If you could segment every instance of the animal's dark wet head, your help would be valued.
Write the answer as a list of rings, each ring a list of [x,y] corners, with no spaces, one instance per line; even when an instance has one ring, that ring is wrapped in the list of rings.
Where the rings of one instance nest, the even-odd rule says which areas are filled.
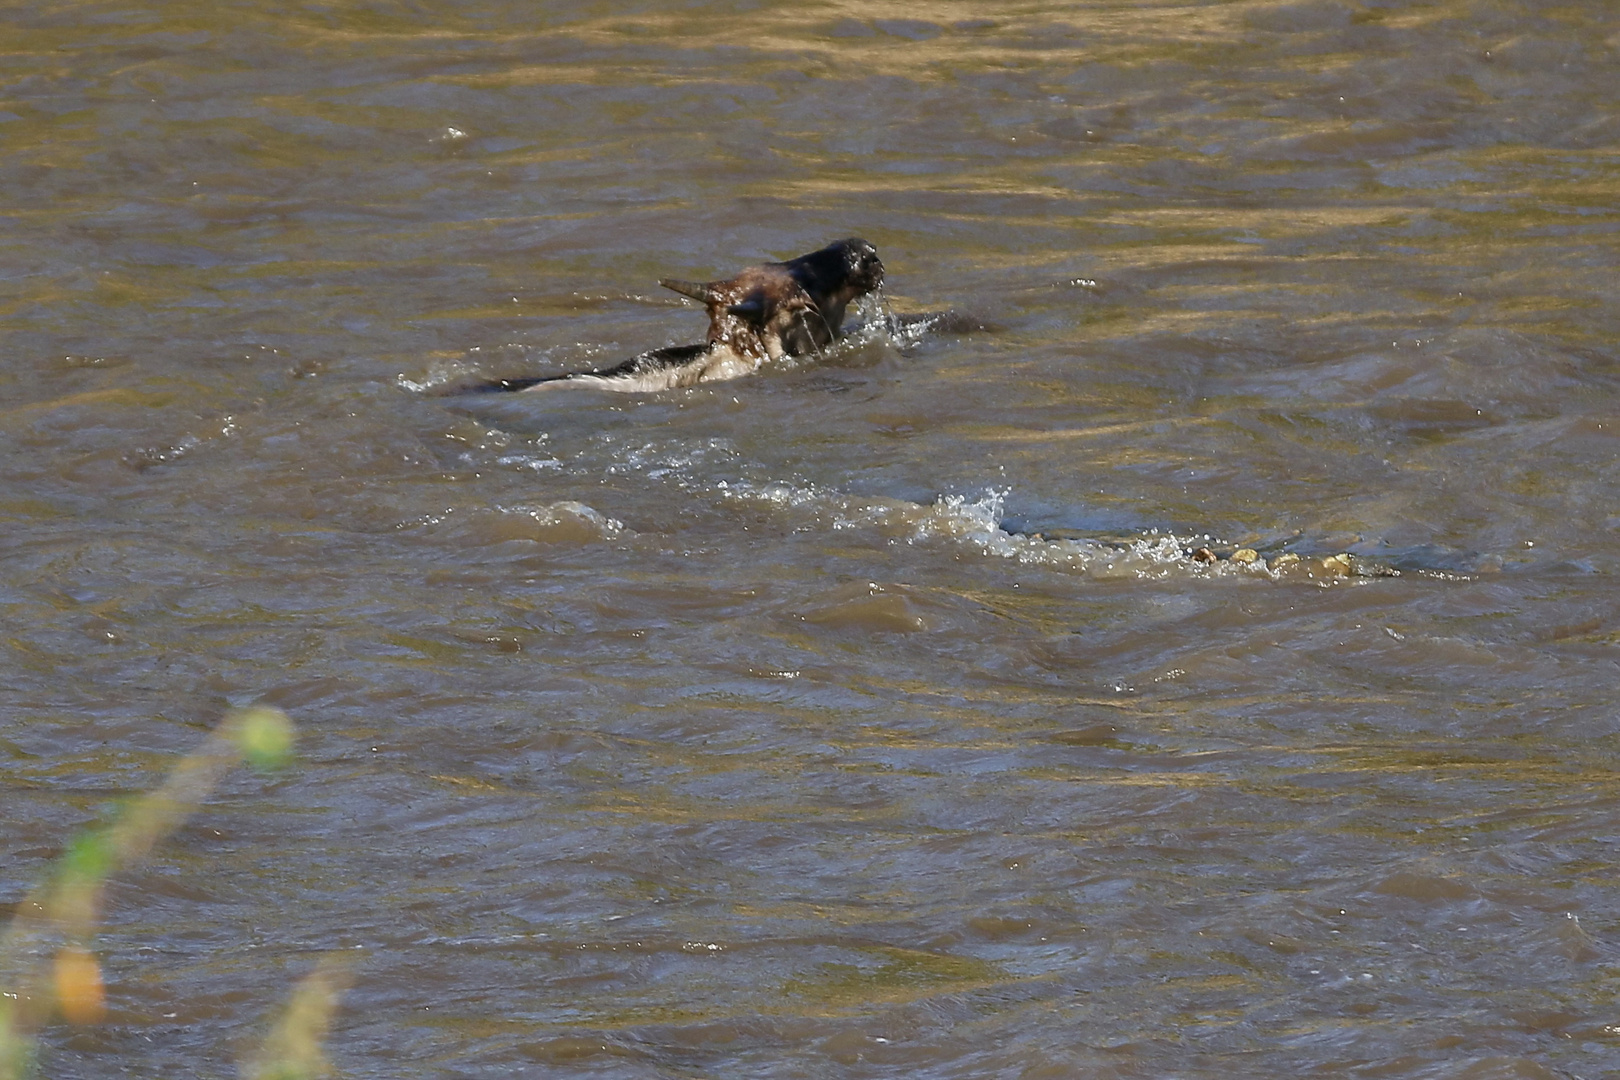
[[[832,246],[843,248],[845,271],[848,283],[863,292],[869,292],[881,286],[884,276],[884,267],[874,246],[861,238],[849,238]]]
[[[818,307],[835,322],[842,316],[843,304],[874,290],[883,283],[884,267],[871,243],[859,238],[850,238],[835,242],[824,248],[781,264],[812,298]]]

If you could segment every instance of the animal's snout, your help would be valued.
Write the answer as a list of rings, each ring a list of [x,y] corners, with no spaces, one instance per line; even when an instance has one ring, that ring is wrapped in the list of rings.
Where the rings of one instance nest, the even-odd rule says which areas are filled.
[[[850,258],[848,267],[851,283],[868,290],[877,288],[884,280],[884,267],[874,247],[863,241],[854,241],[849,252]]]

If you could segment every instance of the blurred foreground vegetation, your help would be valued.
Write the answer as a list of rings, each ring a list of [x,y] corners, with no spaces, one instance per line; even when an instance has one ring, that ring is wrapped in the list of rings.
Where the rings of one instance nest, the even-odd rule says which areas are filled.
[[[261,772],[283,767],[291,757],[295,734],[293,723],[279,709],[253,708],[229,713],[199,748],[176,763],[161,786],[124,804],[109,823],[86,829],[69,844],[42,881],[18,904],[0,939],[0,1080],[22,1080],[39,1072],[39,1033],[52,1024],[95,1025],[106,1018],[106,989],[95,947],[107,881],[145,858],[201,805],[231,769],[244,762]],[[350,976],[351,958],[331,952],[296,986],[264,1041],[240,1063],[243,1080],[300,1080],[329,1073],[322,1049],[323,1039]]]

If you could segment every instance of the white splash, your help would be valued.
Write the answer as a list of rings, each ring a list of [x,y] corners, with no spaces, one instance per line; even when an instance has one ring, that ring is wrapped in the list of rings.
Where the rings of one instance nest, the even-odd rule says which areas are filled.
[[[449,507],[400,524],[398,528],[404,531],[420,530],[431,535],[447,537],[471,547],[482,547],[515,541],[539,543],[585,544],[616,539],[627,532],[623,523],[581,502],[564,500],[545,504],[475,507]]]
[[[989,490],[976,497],[945,493],[928,505],[894,498],[854,496],[808,484],[754,484],[747,481],[721,481],[715,488],[723,498],[767,505],[806,518],[795,531],[834,530],[870,530],[884,536],[888,542],[913,545],[952,544],[966,547],[986,556],[1083,573],[1097,579],[1155,579],[1179,575],[1203,577],[1267,573],[1264,563],[1245,566],[1224,561],[1213,564],[1200,562],[1189,553],[1207,541],[1207,537],[1185,538],[1155,531],[1117,542],[1083,539],[1054,539],[1009,532],[1002,527],[1007,490]]]

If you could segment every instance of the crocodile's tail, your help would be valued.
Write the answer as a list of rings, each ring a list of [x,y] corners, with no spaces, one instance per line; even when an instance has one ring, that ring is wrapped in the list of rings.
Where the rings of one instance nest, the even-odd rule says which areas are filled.
[[[694,384],[719,345],[704,343],[667,347],[642,353],[611,367],[541,376],[524,376],[489,380],[450,387],[443,392],[451,396],[529,391],[539,387],[569,385],[632,392],[675,388]]]
[[[523,391],[545,383],[562,382],[572,378],[572,373],[569,374],[507,378],[492,380],[455,387],[452,392],[456,394],[475,394],[513,392]]]

